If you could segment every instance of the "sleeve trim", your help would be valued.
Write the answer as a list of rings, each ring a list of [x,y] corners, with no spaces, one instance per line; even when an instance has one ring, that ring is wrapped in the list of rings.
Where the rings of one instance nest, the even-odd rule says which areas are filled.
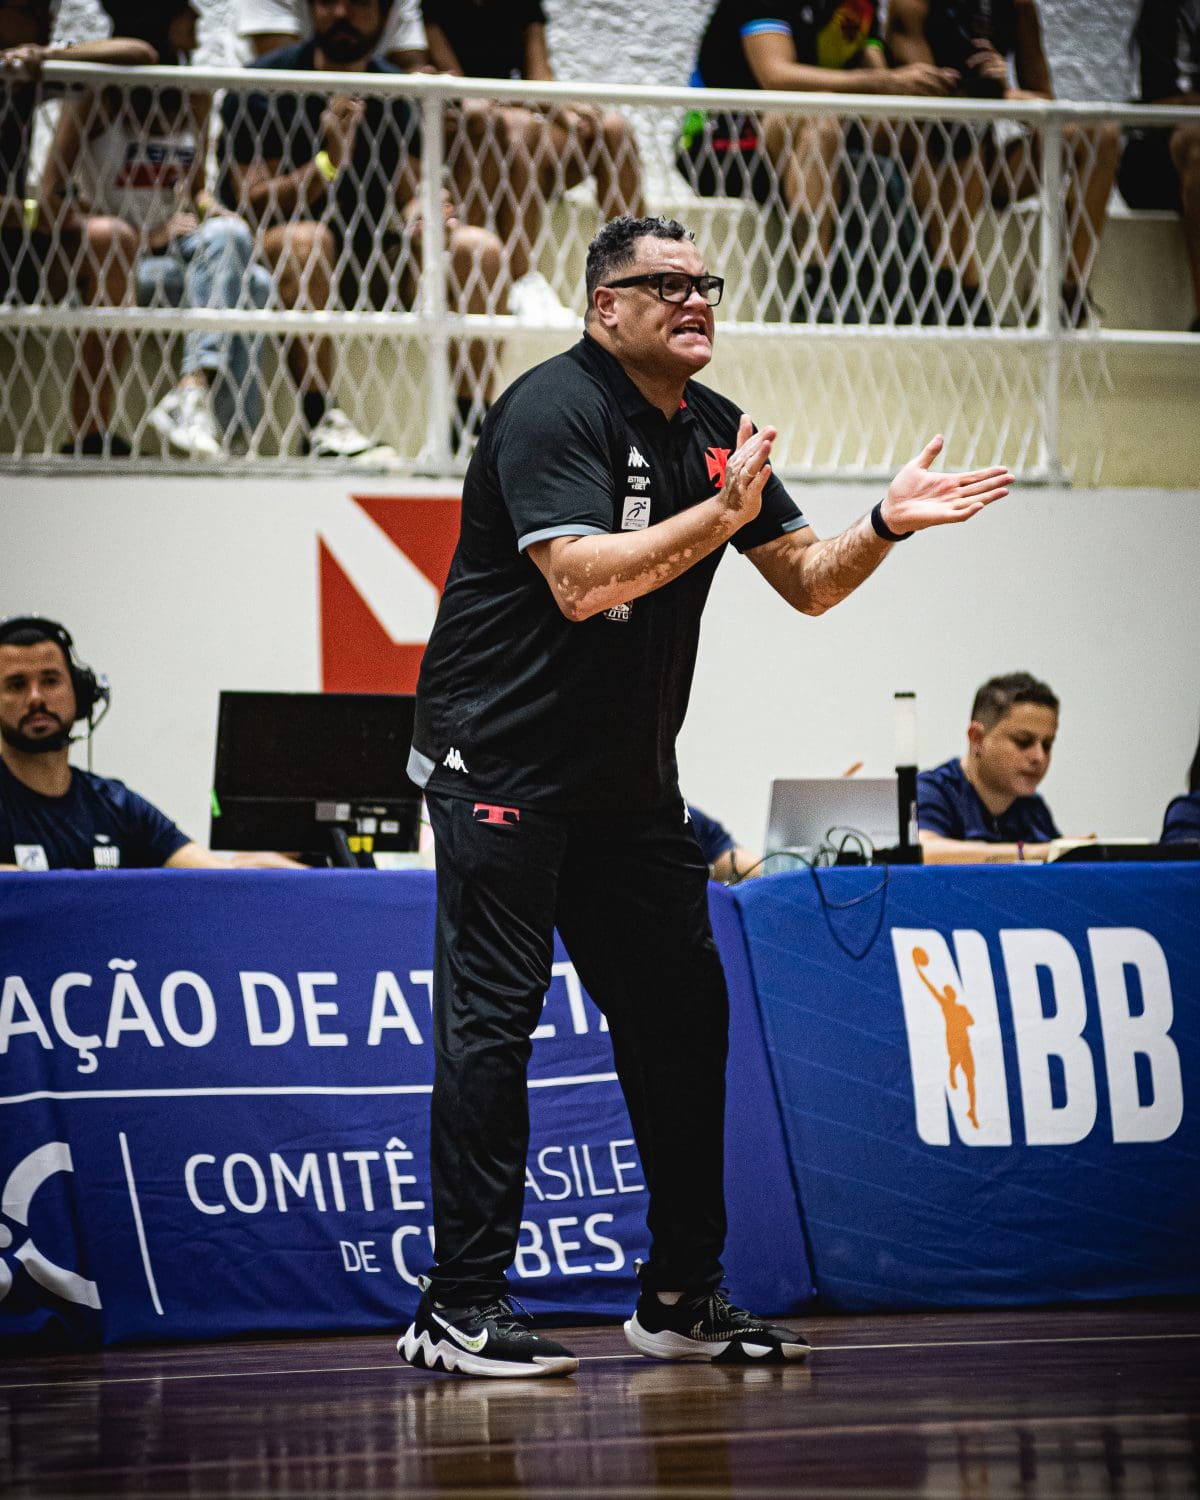
[[[579,522],[577,523],[567,523],[541,528],[525,534],[518,539],[518,551],[523,552],[533,543],[560,536],[585,536],[610,534],[605,528],[587,523]]]

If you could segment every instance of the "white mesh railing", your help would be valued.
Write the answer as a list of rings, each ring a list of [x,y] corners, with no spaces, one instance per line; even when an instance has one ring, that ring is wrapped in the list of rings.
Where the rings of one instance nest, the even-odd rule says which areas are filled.
[[[691,226],[710,267],[727,278],[712,380],[782,432],[776,460],[783,474],[864,478],[890,473],[936,423],[963,465],[1004,460],[1028,478],[1062,478],[1061,413],[1094,411],[1111,342],[1166,342],[1189,335],[1110,329],[1083,293],[1095,259],[1097,211],[1111,186],[1119,124],[1177,119],[1187,111],[475,82],[444,77],[167,69],[117,70],[54,63],[36,89],[0,76],[0,126],[26,130],[26,176],[0,182],[0,466],[25,469],[126,459],[134,467],[270,464],[282,469],[365,467],[444,475],[462,473],[482,411],[513,376],[576,338],[582,322],[584,250],[596,227],[614,212],[665,212]],[[670,126],[683,144],[670,172],[642,155]]]

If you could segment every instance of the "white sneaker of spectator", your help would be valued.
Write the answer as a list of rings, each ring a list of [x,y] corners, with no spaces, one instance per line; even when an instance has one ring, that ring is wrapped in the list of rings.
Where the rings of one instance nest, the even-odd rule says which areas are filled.
[[[397,463],[398,455],[392,446],[378,443],[356,428],[346,413],[334,406],[328,406],[321,418],[310,431],[308,438],[308,450],[314,457],[349,460],[357,467],[381,466]]]
[[[508,303],[511,314],[519,322],[526,325],[559,328],[573,326],[580,321],[576,314],[562,303],[543,274],[537,271],[529,271],[513,283],[509,292]]]
[[[221,459],[224,453],[214,415],[208,385],[186,380],[177,386],[149,412],[148,422],[167,442],[170,449],[191,458],[202,459]]]

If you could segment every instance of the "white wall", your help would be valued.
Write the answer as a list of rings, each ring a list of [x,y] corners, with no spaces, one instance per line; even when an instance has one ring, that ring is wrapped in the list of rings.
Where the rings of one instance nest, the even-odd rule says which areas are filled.
[[[903,544],[857,595],[818,621],[792,615],[742,558],[725,559],[706,618],[692,711],[680,745],[685,790],[752,845],[761,841],[772,776],[837,774],[859,759],[868,773],[886,774],[893,764],[892,693],[918,692],[920,761],[926,766],[960,751],[974,688],[992,673],[1024,667],[1049,680],[1064,701],[1060,746],[1044,790],[1065,831],[1154,836],[1167,798],[1181,789],[1200,720],[1200,598],[1194,575],[1200,548],[1200,493],[1030,491],[1015,495],[965,527],[932,533]],[[203,840],[207,834],[217,696],[220,689],[316,690],[320,687],[316,546],[321,536],[371,600],[388,601],[393,639],[424,639],[430,620],[430,603],[390,544],[378,555],[345,486],[332,480],[32,479],[5,482],[0,560],[0,613],[40,610],[67,623],[85,660],[112,678],[115,707],[95,739],[95,769],[127,780]],[[821,534],[832,534],[874,503],[875,492],[811,486],[796,495]],[[356,483],[353,494],[390,491]]]

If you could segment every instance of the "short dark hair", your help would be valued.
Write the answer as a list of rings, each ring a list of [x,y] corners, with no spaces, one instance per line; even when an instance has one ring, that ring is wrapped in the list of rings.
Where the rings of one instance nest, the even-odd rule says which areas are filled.
[[[49,641],[62,647],[62,642],[53,627],[45,627],[29,620],[19,619],[9,630],[0,625],[0,645],[20,647],[27,647]]]
[[[0,623],[0,646],[11,646],[19,648],[28,648],[48,641],[58,647],[63,660],[64,668],[74,678],[70,653],[55,623],[49,621],[44,625],[35,619],[23,619],[18,616],[6,630]]]
[[[586,317],[592,317],[594,291],[616,272],[631,264],[635,258],[634,244],[641,237],[651,237],[675,242],[694,239],[692,232],[676,220],[657,217],[636,218],[621,216],[606,223],[595,236],[588,247],[585,272],[587,303]]]
[[[971,714],[972,720],[980,722],[989,731],[1006,716],[1017,703],[1032,703],[1046,707],[1058,714],[1059,700],[1050,687],[1027,672],[1014,672],[989,679],[976,692]]]

